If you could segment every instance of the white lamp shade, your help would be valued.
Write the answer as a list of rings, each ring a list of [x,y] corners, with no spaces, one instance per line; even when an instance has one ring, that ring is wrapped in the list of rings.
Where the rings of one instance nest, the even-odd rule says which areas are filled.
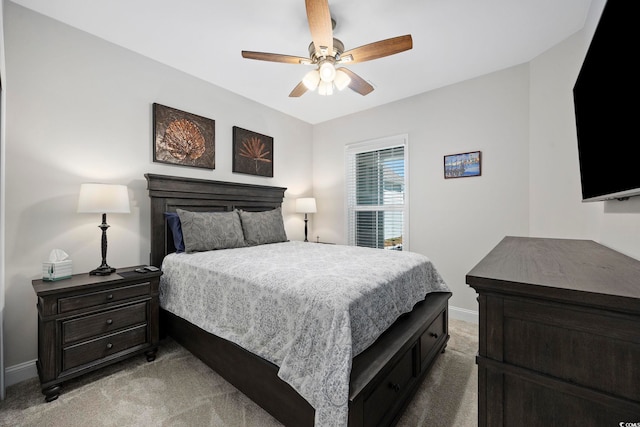
[[[334,83],[337,89],[341,91],[347,87],[350,83],[351,82],[351,78],[345,72],[340,69],[337,69],[334,81]]]
[[[320,81],[320,75],[318,70],[310,70],[304,77],[302,81],[306,88],[311,91],[315,90],[318,85]]]
[[[130,213],[129,199],[127,186],[123,185],[102,184],[90,183],[81,184],[77,213]]]
[[[315,198],[298,198],[296,201],[296,213],[317,213],[316,206],[316,202]]]
[[[319,69],[319,73],[320,79],[324,82],[333,82],[334,79],[336,74],[336,70],[333,64],[329,62],[325,62],[320,65]]]
[[[319,85],[318,86],[318,94],[325,96],[329,96],[333,94],[333,84],[332,82],[320,81]]]

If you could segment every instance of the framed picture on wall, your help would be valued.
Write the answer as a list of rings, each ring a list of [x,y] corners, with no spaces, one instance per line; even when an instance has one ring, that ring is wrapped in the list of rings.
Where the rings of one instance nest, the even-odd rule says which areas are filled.
[[[269,177],[273,177],[273,148],[274,142],[273,138],[268,136],[234,126],[233,131],[233,172]]]
[[[214,120],[155,103],[153,103],[153,126],[154,130],[153,151],[153,161],[178,165],[204,168],[215,169],[215,124]]]
[[[452,178],[481,176],[481,151],[476,151],[472,152],[447,155],[444,156],[444,179]]]

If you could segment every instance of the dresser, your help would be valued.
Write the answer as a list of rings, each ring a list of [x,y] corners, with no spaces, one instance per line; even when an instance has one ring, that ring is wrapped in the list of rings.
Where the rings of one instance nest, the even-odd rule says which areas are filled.
[[[466,282],[477,291],[479,300],[478,405],[479,426],[615,426],[640,424],[640,262],[592,241],[583,240],[506,237],[467,274]]]
[[[139,273],[132,267],[119,270],[108,276],[91,276],[87,273],[74,275],[68,279],[52,282],[34,280],[32,284],[37,297],[38,325],[38,356],[37,367],[43,393],[46,401],[54,401],[59,395],[62,382],[144,352],[149,362],[155,359],[159,337],[159,309],[158,294],[160,271]]]

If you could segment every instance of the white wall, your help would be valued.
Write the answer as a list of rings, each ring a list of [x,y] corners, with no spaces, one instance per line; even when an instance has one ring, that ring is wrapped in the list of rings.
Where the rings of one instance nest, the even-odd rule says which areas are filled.
[[[3,338],[4,324],[4,308],[5,304],[4,289],[4,250],[5,210],[5,201],[4,197],[5,191],[5,169],[4,165],[5,161],[5,126],[6,122],[5,109],[5,90],[0,93],[0,400],[4,399],[5,395],[4,354]],[[6,83],[5,78],[6,74],[4,49],[4,2],[0,1],[0,77],[3,88]]]
[[[465,275],[486,253],[506,235],[528,235],[528,101],[529,75],[527,65],[522,65],[346,117],[319,124],[314,127],[313,171],[314,194],[317,199],[318,213],[314,218],[312,236],[319,235],[321,240],[345,244],[344,146],[349,143],[404,133],[409,135],[410,232],[411,251],[422,253],[431,259],[453,291],[452,306],[466,310],[477,311],[476,294],[465,282]],[[482,176],[471,178],[443,179],[443,155],[482,150]]]
[[[145,172],[288,187],[283,207],[286,230],[290,239],[302,240],[304,225],[301,215],[294,214],[293,198],[311,193],[311,125],[280,113],[11,3],[5,5],[5,38],[7,67],[6,210],[5,331],[6,363],[9,367],[34,360],[37,356],[36,298],[31,285],[32,279],[41,277],[41,266],[52,248],[61,248],[70,254],[75,272],[87,272],[100,264],[100,215],[76,214],[76,205],[80,183],[90,181],[128,184],[133,210],[129,215],[110,215],[108,263],[116,268],[149,262],[149,203],[144,176]],[[216,128],[216,167],[214,171],[161,164],[152,162],[152,106],[155,102],[214,119]],[[274,137],[274,179],[232,173],[232,126],[238,126]]]
[[[530,147],[530,231],[533,236],[588,239],[596,241],[640,260],[640,196],[622,202],[614,201],[581,203],[580,178],[572,90],[606,0],[593,0],[587,21],[583,30],[541,55],[530,63],[531,84]]]

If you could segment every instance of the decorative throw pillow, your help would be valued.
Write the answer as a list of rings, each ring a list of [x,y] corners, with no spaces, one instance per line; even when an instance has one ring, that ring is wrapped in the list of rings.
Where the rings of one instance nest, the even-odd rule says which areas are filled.
[[[164,215],[167,221],[167,223],[171,231],[175,248],[177,253],[185,252],[185,249],[180,219],[177,213],[173,212],[165,212]]]
[[[243,233],[240,219],[236,211],[226,212],[195,212],[178,209],[176,210],[180,219],[186,252],[203,251],[218,249],[236,248],[245,246]]]
[[[286,234],[284,227],[281,208],[279,207],[270,211],[257,212],[239,211],[240,216],[244,233],[244,238],[247,245],[257,245],[269,243],[283,242],[288,240]]]

